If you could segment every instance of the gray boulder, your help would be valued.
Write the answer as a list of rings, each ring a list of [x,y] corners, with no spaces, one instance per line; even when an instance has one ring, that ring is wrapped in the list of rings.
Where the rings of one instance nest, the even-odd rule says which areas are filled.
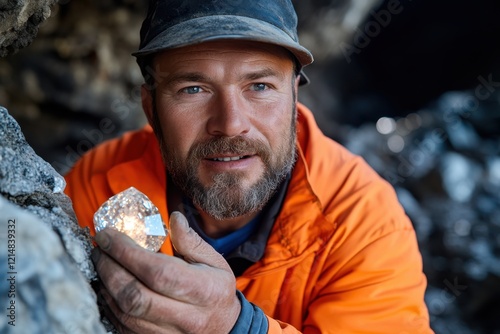
[[[90,256],[92,246],[89,232],[79,227],[73,210],[71,200],[63,192],[65,185],[64,178],[60,175],[46,162],[37,155],[26,141],[17,122],[10,116],[5,108],[0,107],[0,195],[4,197],[9,201],[20,206],[33,213],[50,226],[59,236],[63,243],[64,247],[79,269],[89,282],[95,279],[96,275]]]
[[[0,333],[106,333],[100,321],[96,296],[89,283],[97,279],[90,257],[92,246],[88,230],[80,228],[77,223],[70,199],[63,192],[66,182],[49,164],[39,157],[27,143],[16,121],[10,116],[5,108],[0,107],[0,229],[0,262],[3,267],[0,273],[0,281],[9,283],[0,285],[0,304],[12,308],[7,310],[7,316],[0,317]]]
[[[1,275],[5,275],[0,286],[0,303],[4,308],[4,314],[0,318],[0,333],[26,333],[35,334],[58,333],[69,333],[73,334],[84,333],[107,333],[101,323],[95,294],[86,280],[66,251],[59,237],[48,225],[35,215],[9,202],[4,198],[0,196],[0,226],[2,230],[0,234],[0,261],[3,265]]]

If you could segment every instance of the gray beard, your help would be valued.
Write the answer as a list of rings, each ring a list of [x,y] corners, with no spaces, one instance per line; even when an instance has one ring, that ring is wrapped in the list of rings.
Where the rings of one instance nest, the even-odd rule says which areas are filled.
[[[240,179],[244,175],[238,172],[226,173],[220,173],[213,176],[210,186],[204,186],[197,177],[198,159],[188,157],[188,166],[167,158],[167,169],[177,187],[198,207],[216,220],[224,220],[243,216],[260,210],[265,206],[281,183],[292,170],[296,160],[295,133],[293,128],[287,147],[282,150],[282,157],[272,164],[270,153],[264,153],[259,154],[265,166],[264,173],[258,181],[248,189],[242,189]],[[199,151],[204,156],[208,150],[204,147],[189,155],[196,156]],[[222,146],[231,145],[230,139],[224,137]],[[214,147],[209,151],[222,151],[218,149],[221,145],[210,145]],[[238,153],[237,144],[234,152]]]
[[[224,220],[246,215],[260,210],[265,206],[281,183],[292,170],[296,158],[295,149],[291,157],[281,169],[266,169],[264,174],[259,181],[248,189],[242,189],[240,183],[240,175],[233,173],[223,173],[215,175],[212,180],[214,182],[208,187],[203,186],[195,175],[189,175],[184,183],[174,181],[188,197],[192,199],[193,203],[213,218],[219,220]]]

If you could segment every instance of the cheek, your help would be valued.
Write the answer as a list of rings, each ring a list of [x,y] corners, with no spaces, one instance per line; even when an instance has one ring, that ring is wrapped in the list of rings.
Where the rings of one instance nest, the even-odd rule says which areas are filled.
[[[163,117],[161,121],[162,124],[163,140],[165,144],[167,152],[175,155],[183,160],[186,158],[191,147],[196,140],[200,130],[198,124],[193,120],[188,119],[180,114],[177,118],[175,114],[168,117]]]
[[[257,127],[260,131],[268,140],[272,148],[283,146],[283,141],[289,139],[293,118],[293,104],[291,103],[281,102],[274,105],[273,107],[266,110],[256,117]]]

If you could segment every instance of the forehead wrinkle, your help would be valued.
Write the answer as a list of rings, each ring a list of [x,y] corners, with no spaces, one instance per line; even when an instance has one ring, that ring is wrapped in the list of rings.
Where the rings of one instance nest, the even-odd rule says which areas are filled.
[[[199,72],[184,72],[175,74],[171,75],[167,76],[169,77],[164,78],[166,84],[173,84],[187,82],[206,82],[210,81],[210,78],[203,73]]]
[[[264,67],[263,69],[241,74],[239,78],[241,80],[256,80],[268,77],[275,77],[282,80],[282,78],[283,80],[285,75],[279,71],[275,69],[268,67]]]
[[[283,70],[283,66],[278,66],[274,67],[266,64],[257,64],[262,61],[256,61],[248,62],[244,61],[238,65],[244,65],[246,62],[246,66],[240,67],[232,73],[236,75],[237,80],[242,81],[249,81],[256,80],[268,77],[273,77],[284,81],[288,72]],[[188,82],[212,82],[213,80],[212,76],[202,71],[189,71],[187,68],[186,71],[179,71],[176,73],[171,73],[161,78],[167,84],[174,84]],[[243,67],[249,67],[246,69]]]

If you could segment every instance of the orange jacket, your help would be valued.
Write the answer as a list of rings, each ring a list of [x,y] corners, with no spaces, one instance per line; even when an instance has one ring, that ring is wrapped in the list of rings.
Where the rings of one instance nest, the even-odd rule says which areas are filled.
[[[237,280],[237,288],[252,302],[260,307],[268,317],[270,333],[431,333],[427,310],[423,300],[426,283],[414,230],[398,201],[392,187],[382,179],[359,157],[354,156],[338,144],[324,136],[318,128],[310,111],[299,103],[298,145],[299,158],[294,169],[282,209],[275,223],[263,258],[245,271]],[[75,211],[82,226],[88,226],[93,234],[93,214],[109,197],[132,186],[146,194],[158,207],[164,219],[168,217],[166,202],[166,177],[156,140],[149,126],[102,145],[85,155],[67,176],[66,193],[72,198]],[[167,240],[161,250],[164,254],[172,254],[171,244]]]

